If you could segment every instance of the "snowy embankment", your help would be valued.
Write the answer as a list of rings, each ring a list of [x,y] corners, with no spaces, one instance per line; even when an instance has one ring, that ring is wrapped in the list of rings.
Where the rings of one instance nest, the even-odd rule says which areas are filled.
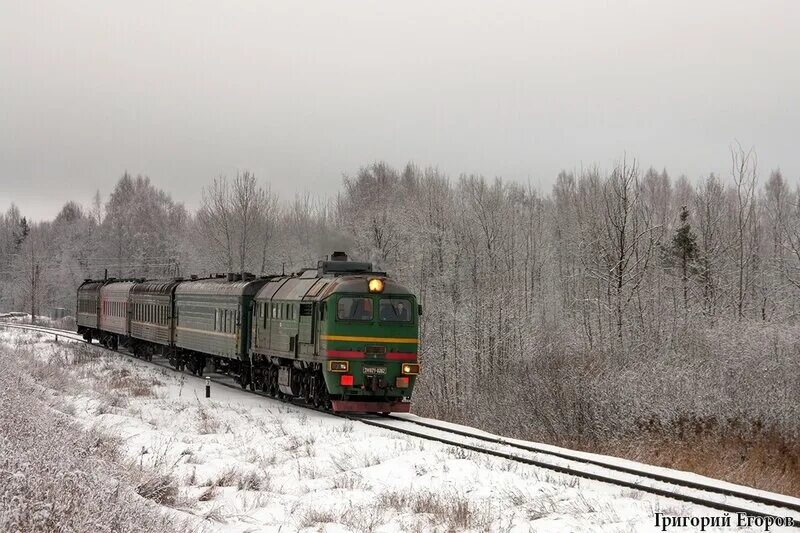
[[[109,493],[85,491],[79,495],[82,508],[96,508],[92,524],[104,523],[102,506],[117,507],[125,518],[138,509],[143,532],[165,518],[181,531],[433,531],[467,530],[482,531],[654,531],[656,511],[675,516],[714,516],[722,513],[625,489],[580,479],[367,426],[214,384],[211,399],[205,399],[204,380],[77,343],[54,343],[51,337],[0,330],[0,356],[12,363],[3,386],[14,388],[15,402],[43,409],[36,419],[48,429],[48,415],[66,429],[60,433],[43,432],[28,442],[56,439],[78,445],[85,472],[79,483],[116,488]],[[0,475],[16,480],[21,495],[36,480],[14,478],[21,462],[5,460],[10,451],[25,441],[6,431]],[[0,527],[14,526],[19,514],[12,504],[0,517]],[[66,460],[56,466],[64,476],[77,467]],[[10,416],[6,410],[2,422],[8,432]]]

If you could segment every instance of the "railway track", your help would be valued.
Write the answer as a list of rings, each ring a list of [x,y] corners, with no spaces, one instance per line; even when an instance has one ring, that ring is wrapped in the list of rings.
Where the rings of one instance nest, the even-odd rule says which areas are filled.
[[[394,416],[383,418],[367,415],[325,413],[371,426],[453,446],[466,450],[530,465],[581,478],[636,490],[733,514],[743,513],[753,517],[771,517],[792,518],[794,527],[800,529],[800,500],[755,490],[751,491],[728,484],[717,485],[683,478],[647,469],[643,469],[577,452],[524,443],[478,431],[474,432],[407,416]],[[53,335],[76,342],[85,343],[84,339],[74,332],[41,326],[16,324],[0,322],[0,326]],[[228,376],[212,373],[207,376],[216,384],[241,390],[240,386]],[[175,371],[164,358],[154,357],[151,363]],[[269,398],[268,394],[258,391],[247,391]],[[300,407],[315,409],[304,404],[291,402]],[[112,351],[97,344],[91,344],[97,348]],[[133,358],[130,353],[118,352]]]

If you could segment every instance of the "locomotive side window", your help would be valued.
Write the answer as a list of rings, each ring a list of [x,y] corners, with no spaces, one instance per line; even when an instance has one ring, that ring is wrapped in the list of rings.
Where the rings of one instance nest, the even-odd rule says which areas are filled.
[[[344,320],[371,321],[374,315],[373,310],[373,303],[371,298],[343,297],[338,300],[337,309],[337,319]]]
[[[381,321],[392,322],[411,322],[411,306],[409,300],[405,299],[382,299],[380,302],[380,312],[379,312]]]

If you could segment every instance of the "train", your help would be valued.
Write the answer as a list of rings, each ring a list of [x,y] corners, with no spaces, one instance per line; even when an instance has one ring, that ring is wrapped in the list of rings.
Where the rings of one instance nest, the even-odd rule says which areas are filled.
[[[209,371],[232,376],[244,388],[262,391],[275,398],[303,402],[332,412],[387,413],[410,411],[412,393],[421,369],[418,356],[421,308],[412,292],[383,272],[374,271],[372,263],[351,261],[344,252],[334,252],[329,259],[319,260],[316,268],[306,268],[291,274],[255,276],[247,273],[219,274],[208,277],[175,278],[166,280],[120,279],[85,280],[77,289],[76,329],[88,343],[95,341],[113,350],[123,347],[134,355],[151,361],[155,354],[168,359],[173,368],[200,376]]]

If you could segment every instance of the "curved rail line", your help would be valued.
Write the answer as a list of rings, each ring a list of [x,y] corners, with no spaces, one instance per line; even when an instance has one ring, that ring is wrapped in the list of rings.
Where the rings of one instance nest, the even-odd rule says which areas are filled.
[[[515,449],[592,466],[682,488],[736,498],[778,509],[800,512],[800,505],[763,495],[750,493],[732,488],[716,486],[603,461],[539,447],[509,441],[501,437],[474,433],[423,421],[393,416],[389,420],[406,424],[422,426],[442,433],[489,443],[502,447],[506,447],[507,451],[473,444],[397,426],[366,416],[333,413],[290,401],[294,405],[403,434],[458,447],[467,450],[534,466],[564,474],[632,489],[733,514],[742,513],[756,517],[777,517],[778,515],[747,508],[741,505],[704,498],[698,495],[686,494],[629,480],[616,478],[611,475],[589,471],[516,454],[507,450]],[[82,337],[71,331],[41,326],[0,322],[0,327],[7,327],[60,336],[73,341],[87,343]],[[218,374],[209,376],[214,383],[243,391],[240,386],[217,379]],[[152,361],[154,365],[176,371],[168,364]],[[252,393],[271,399],[265,392],[247,390]],[[800,518],[792,516],[795,528],[800,528]],[[103,350],[114,351],[98,344],[89,344]],[[116,352],[140,360],[127,352]]]
[[[718,486],[659,473],[647,470],[642,470],[610,462],[577,455],[573,455],[568,453],[511,441],[501,437],[483,434],[475,434],[454,428],[445,427],[424,421],[395,416],[391,416],[392,419],[474,439],[559,458],[604,468],[651,479],[661,482],[673,484],[688,488],[749,500],[756,503],[784,508],[800,513],[800,504],[740,490],[734,488]]]

